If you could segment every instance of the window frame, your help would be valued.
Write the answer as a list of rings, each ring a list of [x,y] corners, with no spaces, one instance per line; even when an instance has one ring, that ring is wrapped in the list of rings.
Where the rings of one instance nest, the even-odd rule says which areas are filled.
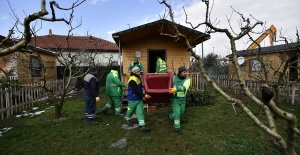
[[[251,58],[253,59],[249,59],[249,72],[262,72],[262,63],[256,58]],[[253,68],[254,65],[258,65],[257,63],[259,63],[259,67],[258,69],[258,66],[254,67],[256,68],[254,70]],[[254,63],[254,61],[256,61],[255,64]]]
[[[30,59],[30,65],[31,73],[32,77],[41,77],[41,72],[42,66],[40,62],[40,58],[37,56],[32,56],[31,54]],[[33,64],[36,63],[38,64]],[[35,67],[36,66],[38,67]]]

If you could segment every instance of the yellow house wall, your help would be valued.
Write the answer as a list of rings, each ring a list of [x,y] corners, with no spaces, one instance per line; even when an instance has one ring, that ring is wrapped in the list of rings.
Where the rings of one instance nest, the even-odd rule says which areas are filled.
[[[4,76],[5,74],[4,72],[8,73],[12,68],[13,70],[16,65],[15,56],[14,58],[14,53],[13,53],[2,57],[0,57],[0,66],[1,70],[2,70],[4,71],[0,71],[0,77]],[[15,72],[12,73],[15,74]]]
[[[19,53],[18,60],[17,70],[18,76],[19,81],[23,83],[37,82],[38,81],[42,78],[40,77],[31,77],[31,69],[27,67],[30,65],[30,54],[28,53]],[[46,79],[49,80],[56,80],[57,78],[56,59],[56,57],[55,56],[43,53],[39,53],[45,67],[46,71]],[[32,54],[33,56],[36,54]]]
[[[153,50],[157,49],[166,51],[166,60],[168,72],[173,72],[177,73],[177,68],[183,65],[184,65],[189,68],[190,64],[190,56],[187,50],[186,49],[186,45],[181,42],[177,41],[173,41],[170,37],[162,36],[151,36],[153,37],[149,37],[132,42],[128,43],[122,45],[123,69],[123,79],[126,83],[126,81],[130,75],[129,75],[128,71],[128,67],[133,60],[135,56],[135,51],[141,51],[141,57],[139,58],[139,62],[142,63],[143,67],[144,67],[144,71],[148,72],[148,54],[152,55],[150,54],[152,53],[148,53],[148,50]]]
[[[282,66],[280,69],[281,59],[283,57],[284,57],[283,53],[278,53],[280,52],[276,53],[261,55],[261,56],[263,60],[264,64],[266,64],[266,69],[270,72],[268,73],[269,79],[274,79],[274,80],[278,79],[278,75],[275,75],[274,77],[274,71],[275,70],[271,69],[271,66],[277,70],[282,70]],[[244,64],[240,65],[239,65],[242,75],[245,80],[252,80],[256,79],[252,77],[259,77],[257,76],[262,75],[263,72],[260,71],[256,72],[251,72],[250,69],[250,61],[251,59],[255,59],[258,57],[255,55],[253,56],[248,56],[244,57],[245,59],[245,60]],[[233,60],[230,60],[229,65],[229,75],[236,75],[235,69],[233,64],[232,61]],[[287,71],[288,73],[288,70]]]

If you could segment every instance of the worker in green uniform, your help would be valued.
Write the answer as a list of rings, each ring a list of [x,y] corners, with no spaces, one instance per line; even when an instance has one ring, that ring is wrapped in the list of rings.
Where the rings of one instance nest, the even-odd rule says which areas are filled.
[[[121,82],[118,75],[118,71],[114,70],[110,70],[112,71],[107,75],[106,80],[106,94],[109,98],[109,99],[104,108],[102,108],[101,113],[107,113],[107,112],[114,104],[115,111],[115,115],[119,115],[121,116],[124,114],[121,114],[121,96],[123,95],[123,91],[122,87],[127,87],[127,85],[125,83]]]
[[[147,98],[151,98],[151,96],[146,94],[147,95],[143,94],[143,88],[142,83],[140,77],[140,70],[138,67],[134,67],[131,71],[130,77],[128,81],[128,97],[127,95],[128,101],[128,105],[127,109],[126,116],[127,125],[131,127],[133,126],[133,125],[130,120],[131,120],[131,117],[135,109],[136,109],[136,113],[137,117],[139,123],[140,131],[145,132],[150,130],[148,126],[147,128],[145,125],[145,122],[143,110],[143,105],[144,107],[143,101],[143,97]]]
[[[171,88],[169,89],[169,93],[173,95],[171,95],[171,100],[173,113],[168,115],[169,122],[170,124],[174,124],[175,130],[180,136],[181,134],[182,136],[183,132],[181,128],[180,121],[181,116],[183,116],[185,110],[186,100],[186,95],[188,90],[190,86],[190,78],[186,75],[188,75],[188,73],[187,69],[183,66],[182,66],[178,68],[178,73],[177,75],[173,77],[173,88]]]
[[[160,58],[160,56],[155,57],[157,58],[156,65],[156,73],[167,73],[166,62]]]
[[[142,64],[138,61],[138,57],[134,57],[134,61],[130,63],[130,64],[128,68],[128,70],[129,74],[134,67],[138,67],[140,70],[140,72],[143,72],[144,70],[144,68]]]

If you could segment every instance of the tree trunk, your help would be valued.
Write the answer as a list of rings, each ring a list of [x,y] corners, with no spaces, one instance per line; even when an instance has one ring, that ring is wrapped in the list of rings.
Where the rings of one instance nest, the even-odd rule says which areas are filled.
[[[274,101],[278,107],[281,107],[282,99],[282,94],[281,90],[279,86],[277,86],[273,89],[275,90],[275,94]]]
[[[55,118],[57,119],[61,117],[61,113],[62,107],[60,104],[61,103],[56,103],[55,106]]]
[[[287,142],[286,154],[291,155],[297,155],[297,152],[296,154],[294,147],[295,149],[295,139],[296,133],[295,135],[294,129],[296,128],[294,123],[292,123],[288,121],[287,124],[287,137],[286,144]]]

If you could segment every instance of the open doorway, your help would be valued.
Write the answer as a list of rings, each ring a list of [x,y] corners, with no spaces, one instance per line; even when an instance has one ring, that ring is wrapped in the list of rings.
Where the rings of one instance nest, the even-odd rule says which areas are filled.
[[[294,81],[298,80],[298,58],[294,58],[290,61],[293,62],[297,62],[295,63],[290,64],[289,69],[289,75],[290,81]]]
[[[166,50],[164,49],[160,49],[156,50],[150,49],[152,50],[148,50],[148,71],[146,72],[151,73],[155,73],[156,71],[156,57],[159,56],[160,56],[162,60],[166,61]]]

